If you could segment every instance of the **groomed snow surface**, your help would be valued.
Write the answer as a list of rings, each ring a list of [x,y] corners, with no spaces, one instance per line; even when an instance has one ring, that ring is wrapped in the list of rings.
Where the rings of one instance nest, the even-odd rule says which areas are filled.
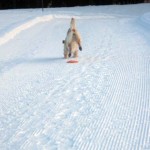
[[[14,10],[1,10],[0,13],[0,149],[3,150],[150,150],[150,4],[140,4],[136,5],[127,5],[121,6],[117,5],[107,6],[94,6],[67,8],[61,8],[45,9],[43,13],[40,9]],[[72,17],[76,18],[77,27],[82,37],[82,43],[83,51],[79,53],[79,64],[68,64],[63,57],[63,46],[62,41],[65,37]]]

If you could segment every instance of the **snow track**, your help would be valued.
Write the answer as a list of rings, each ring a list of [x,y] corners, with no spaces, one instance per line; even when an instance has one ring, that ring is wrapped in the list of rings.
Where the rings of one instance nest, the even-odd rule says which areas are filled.
[[[7,33],[2,37],[0,39],[0,45],[4,44],[15,37],[17,35],[24,30],[28,29],[29,28],[30,28],[38,23],[49,21],[53,18],[52,17],[50,14],[50,16],[38,17],[28,22],[23,24],[24,25],[19,25],[21,26],[17,27],[11,31]]]
[[[141,26],[135,24],[137,17],[121,17],[117,15],[103,18],[104,14],[100,16],[95,15],[92,22],[88,17],[81,17],[77,19],[77,26],[82,35],[83,43],[83,51],[79,53],[79,64],[67,64],[63,58],[63,46],[62,41],[66,35],[70,19],[65,16],[54,15],[53,20],[48,14],[45,21],[44,17],[34,21],[30,28],[23,24],[18,33],[14,35],[12,41],[7,38],[7,43],[0,44],[0,68],[0,145],[2,150],[34,150],[38,149],[43,150],[111,150],[146,150],[150,149],[150,138],[149,134],[150,116],[150,65],[150,55],[148,37],[144,36],[148,31]]]

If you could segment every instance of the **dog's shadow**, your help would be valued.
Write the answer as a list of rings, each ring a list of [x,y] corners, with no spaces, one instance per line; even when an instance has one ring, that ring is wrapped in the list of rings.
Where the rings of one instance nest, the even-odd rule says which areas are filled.
[[[32,64],[37,63],[41,64],[50,63],[54,63],[59,62],[65,58],[62,57],[47,57],[43,58],[35,58],[31,60],[28,61],[28,63],[34,63]]]

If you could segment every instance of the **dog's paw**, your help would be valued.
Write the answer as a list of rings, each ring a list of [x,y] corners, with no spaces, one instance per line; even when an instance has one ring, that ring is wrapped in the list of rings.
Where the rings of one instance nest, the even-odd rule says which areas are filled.
[[[80,45],[79,50],[82,51],[82,47]]]

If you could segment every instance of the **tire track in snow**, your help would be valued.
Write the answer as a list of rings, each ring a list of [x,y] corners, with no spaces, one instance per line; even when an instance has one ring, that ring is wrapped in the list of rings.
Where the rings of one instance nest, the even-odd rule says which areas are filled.
[[[90,65],[85,66],[84,64],[84,69],[82,69],[82,70],[76,77],[76,73],[75,72],[75,76],[74,76],[66,83],[62,86],[62,85],[57,86],[51,93],[47,95],[45,99],[46,99],[44,103],[43,102],[37,106],[36,104],[36,106],[32,108],[33,114],[36,113],[36,115],[40,115],[40,111],[39,114],[37,110],[44,110],[45,106],[45,105],[49,105],[49,108],[53,107],[53,108],[52,112],[54,113],[53,118],[55,122],[55,119],[57,123],[57,119],[59,120],[59,116],[61,120],[62,119],[63,119],[62,117],[64,116],[68,116],[68,111],[64,112],[64,114],[62,113],[57,113],[60,111],[60,106],[62,106],[62,102],[63,103],[67,104],[68,103],[63,101],[65,100],[58,98],[60,97],[58,93],[58,91],[63,91],[64,89],[67,90],[68,85],[74,80],[79,78],[79,76],[85,72],[87,66],[88,68],[89,66]],[[24,149],[28,148],[31,143],[30,142],[30,138],[29,139],[26,144],[26,141],[23,146],[20,148]],[[55,139],[58,138],[56,132],[58,131],[55,131],[54,134],[51,134],[51,138]],[[57,98],[58,96],[57,101],[57,102],[53,103],[55,102],[50,102],[49,99],[51,99],[56,96]],[[35,135],[35,134],[39,134],[39,131],[36,132],[31,134],[30,137],[31,137]],[[32,120],[32,123],[34,119],[34,115],[30,115],[32,116],[30,120]],[[49,110],[46,110],[46,112],[50,111],[51,112],[50,108]],[[67,77],[64,77],[69,79],[68,75]],[[66,105],[65,108],[62,109],[66,109]],[[29,121],[27,124],[30,123]],[[74,72],[72,69],[71,72],[73,71]],[[58,121],[58,126],[59,124],[59,123]],[[65,119],[67,118],[64,118],[64,120]],[[89,64],[91,64],[90,62]],[[63,112],[62,110],[61,112]],[[62,114],[62,116],[60,115]],[[58,118],[57,117],[58,114]],[[40,131],[42,131],[41,129]],[[41,119],[42,121],[42,118]]]
[[[96,122],[95,119],[97,118],[97,114],[95,114],[96,116],[94,117],[94,113],[93,114],[92,111],[94,111],[99,114],[101,116],[104,111],[102,107],[101,106],[97,107],[98,103],[102,103],[101,101],[101,97],[95,99],[99,99],[99,101],[95,101],[96,103],[94,104],[90,103],[90,100],[89,102],[91,109],[93,104],[94,109],[94,110],[91,111],[91,114],[90,112],[88,117],[83,121],[86,122],[88,124],[87,127],[79,129],[77,127],[76,131],[76,135],[74,139],[75,140],[74,147],[78,146],[77,150],[78,149],[98,149],[97,145],[94,145],[90,143],[95,143],[95,134],[93,133],[97,133],[99,129],[100,122]],[[104,89],[106,85],[106,90],[107,88],[107,82],[108,78],[110,75],[110,70],[107,70],[110,68],[105,64],[105,60],[107,63],[107,59],[103,59],[101,60],[104,66],[98,67],[97,70],[100,70],[96,73],[100,74],[98,75],[103,77],[102,82],[100,81],[101,82],[96,81],[91,83],[99,83],[99,87],[95,87],[94,90],[97,91],[97,89],[99,93],[102,93],[101,85]],[[111,39],[112,41],[110,34],[109,35],[105,34],[103,38],[103,42],[101,44],[100,48],[106,47],[108,51],[111,51]],[[101,55],[102,59],[104,57],[108,57],[107,54],[108,52],[105,50],[106,51],[102,52],[104,56]],[[89,72],[94,72],[95,72],[94,64],[92,64],[93,71],[91,68]],[[105,30],[106,33],[109,33],[109,30]],[[87,138],[87,141],[84,142],[83,139],[85,139]],[[94,99],[94,93],[91,98]],[[89,119],[89,115],[93,118]],[[85,132],[89,131],[89,133],[88,134]],[[95,36],[90,35],[93,37]],[[96,80],[98,79],[96,78],[95,78]],[[87,79],[86,79],[87,81],[89,80]],[[78,121],[81,122],[81,120]],[[82,125],[83,124],[79,125],[82,126]],[[90,141],[89,142],[89,143],[86,142]],[[85,106],[87,105],[86,103]],[[110,53],[109,55],[111,55]],[[86,137],[87,135],[88,137]],[[95,131],[92,131],[93,130]]]
[[[130,54],[128,58],[122,51],[117,54],[121,53],[122,56],[116,64],[116,72],[113,76],[112,84],[116,89],[115,94],[117,95],[114,97],[110,96],[105,99],[112,99],[113,105],[112,103],[110,107],[117,108],[116,110],[112,110],[108,108],[108,117],[110,114],[110,118],[114,120],[115,116],[113,116],[114,112],[116,112],[119,114],[120,111],[123,116],[126,116],[125,113],[131,112],[129,116],[127,116],[128,120],[122,120],[121,122],[125,121],[125,125],[123,129],[122,133],[118,133],[119,129],[115,129],[117,131],[115,136],[110,136],[111,131],[114,130],[113,128],[108,130],[107,137],[103,137],[106,135],[104,133],[98,136],[100,140],[102,135],[104,140],[98,149],[144,149],[144,138],[148,136],[148,121],[143,127],[142,123],[143,125],[144,120],[148,120],[149,116],[148,113],[144,113],[144,109],[150,107],[146,104],[150,103],[147,101],[149,98],[149,87],[145,80],[144,76],[143,75],[147,76],[148,68],[150,67],[145,67],[149,65],[147,58],[143,63],[144,54],[143,56],[138,55],[140,51],[136,50],[135,54],[133,56],[133,53],[128,50],[127,53],[130,52]],[[127,103],[128,108],[123,114],[122,110],[121,106]],[[123,85],[128,85],[126,90],[124,91],[123,91],[119,89],[124,89],[120,86]],[[141,73],[141,68],[145,68],[145,74]],[[110,127],[113,126],[109,122],[109,120],[105,119]],[[134,116],[138,113],[135,112],[137,112],[142,116]],[[147,65],[142,67],[139,65],[144,65],[146,64]],[[114,106],[114,103],[117,107],[112,107]],[[144,84],[145,88],[142,88]],[[119,104],[115,104],[116,102]],[[115,124],[117,124],[118,120]],[[129,73],[131,74],[126,74]],[[125,130],[128,129],[130,130]],[[123,106],[124,109],[124,105]]]
[[[114,86],[110,86],[107,90],[107,95],[102,99],[107,102],[103,105],[105,110],[102,116],[105,116],[104,120],[100,118],[101,116],[95,121],[91,123],[89,128],[93,129],[92,127],[94,123],[95,128],[93,132],[92,137],[90,141],[86,143],[82,138],[82,134],[78,135],[78,137],[74,138],[79,140],[73,145],[78,145],[78,149],[87,149],[91,150],[108,149],[128,149],[126,150],[133,149],[144,149],[149,147],[148,142],[145,145],[145,141],[148,141],[149,124],[149,114],[147,111],[149,108],[149,102],[146,100],[149,100],[149,87],[145,80],[144,76],[149,74],[148,68],[149,69],[148,57],[140,52],[138,47],[135,47],[139,50],[135,50],[135,53],[131,52],[129,48],[126,52],[117,51],[116,54],[121,54],[115,58],[113,64],[115,72],[109,79],[111,79],[109,84]],[[145,72],[141,72],[141,68],[145,68]],[[113,47],[113,51],[118,49],[120,48]],[[123,91],[123,87],[126,87],[125,91]],[[82,131],[84,135],[86,129]],[[141,114],[136,116],[137,112]],[[143,62],[143,58],[147,59]],[[139,65],[147,65],[143,67]],[[77,129],[78,133],[81,130]],[[144,127],[142,126],[144,122]],[[143,121],[146,120],[146,123]],[[145,110],[146,107],[146,111]]]
[[[53,101],[52,104],[49,101],[49,98],[54,96],[57,95],[58,95],[58,91],[61,91],[67,87],[70,83],[71,82],[76,78],[78,78],[80,75],[81,74],[86,70],[86,66],[84,64],[84,66],[81,73],[76,76],[76,75],[72,78],[66,83],[65,84],[62,82],[62,84],[51,91],[52,92],[45,97],[48,97],[43,99],[47,99],[43,102],[43,101],[32,107],[32,110],[33,114],[30,114],[32,115],[28,118],[28,122],[22,121],[25,123],[21,124],[23,125],[19,127],[20,129],[25,127],[23,126],[29,126],[25,124],[27,124],[34,122],[33,119],[34,121],[34,117],[36,120],[36,115],[40,115],[42,109],[43,111],[45,108],[45,104],[46,106],[48,101],[50,104],[51,105],[53,105]],[[58,110],[59,107],[62,102],[63,101],[60,101],[55,103],[56,107],[52,109],[54,110],[52,111]],[[17,137],[20,133],[24,133],[21,131],[17,132],[19,133],[15,133],[17,134],[13,137],[11,138],[13,139],[17,138]],[[41,130],[39,131],[38,131],[34,133],[31,135],[30,135],[31,137],[36,134],[40,134],[38,133],[42,131]],[[26,146],[30,145],[27,143],[31,143],[29,141],[31,140],[29,139],[22,148],[25,146]],[[69,76],[66,76],[68,77],[64,77],[67,79],[68,78],[69,80]],[[87,68],[91,63],[90,61],[88,66],[87,64]],[[46,111],[46,112],[50,111],[50,109],[44,111]],[[71,70],[70,72],[72,72],[72,67]],[[69,75],[71,74],[69,73],[68,73]],[[62,80],[63,80],[63,78],[61,79]],[[64,85],[62,86],[63,83]],[[42,118],[41,119],[42,121]]]

